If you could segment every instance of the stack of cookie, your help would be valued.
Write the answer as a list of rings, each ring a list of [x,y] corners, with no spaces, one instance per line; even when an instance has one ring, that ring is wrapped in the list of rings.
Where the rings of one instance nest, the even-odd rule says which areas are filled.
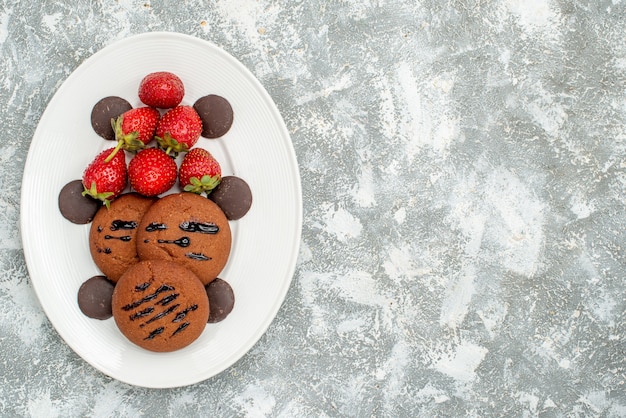
[[[108,209],[104,205],[96,214],[91,225],[89,240],[91,254],[95,263],[105,276],[93,278],[84,283],[79,292],[79,305],[84,313],[92,318],[103,319],[113,316],[120,331],[133,343],[152,351],[173,351],[188,345],[197,339],[208,322],[218,322],[227,316],[233,308],[234,294],[228,283],[217,277],[227,263],[231,250],[232,238],[228,219],[222,209],[211,200],[193,193],[182,192],[158,198],[150,198],[134,193],[127,193],[114,200]]]

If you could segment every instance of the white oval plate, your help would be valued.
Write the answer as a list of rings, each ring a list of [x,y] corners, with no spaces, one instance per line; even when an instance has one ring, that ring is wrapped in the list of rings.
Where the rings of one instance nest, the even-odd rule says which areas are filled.
[[[214,44],[187,35],[157,32],[133,36],[106,47],[83,62],[63,83],[43,113],[29,149],[22,184],[20,223],[23,247],[30,277],[44,311],[59,334],[74,351],[95,368],[120,381],[139,386],[161,388],[184,386],[208,379],[234,364],[259,340],[277,314],[292,280],[299,250],[302,222],[302,197],[298,165],[288,132],[275,104],[257,79],[237,60]],[[155,71],[170,71],[180,76],[186,88],[183,104],[192,105],[198,98],[208,94],[222,95],[232,104],[235,117],[230,131],[221,138],[212,140],[201,138],[197,145],[207,149],[220,161],[224,175],[236,175],[247,181],[253,193],[253,206],[243,218],[231,222],[233,245],[229,261],[220,276],[233,286],[236,300],[234,310],[223,322],[208,325],[199,339],[184,349],[170,353],[153,353],[137,347],[124,338],[112,319],[101,321],[85,317],[77,306],[77,291],[84,281],[100,272],[91,259],[88,244],[89,225],[75,225],[63,218],[58,209],[58,195],[62,187],[71,180],[80,179],[85,168],[99,151],[113,146],[113,142],[102,139],[91,129],[90,110],[99,99],[111,95],[123,97],[136,107],[141,105],[137,95],[138,82],[147,74]]]

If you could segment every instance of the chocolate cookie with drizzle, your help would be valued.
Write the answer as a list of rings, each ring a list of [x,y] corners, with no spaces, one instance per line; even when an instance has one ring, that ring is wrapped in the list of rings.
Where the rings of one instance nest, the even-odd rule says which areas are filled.
[[[117,282],[121,276],[131,265],[136,264],[139,260],[136,249],[135,240],[138,225],[147,210],[156,200],[155,198],[148,198],[135,193],[129,193],[120,196],[113,201],[108,209],[104,205],[99,209],[92,222],[89,236],[90,252],[95,263],[106,277],[113,282]]]
[[[137,229],[137,252],[140,260],[149,260],[158,259],[174,261],[194,272],[205,285],[214,280],[223,269],[227,262],[231,250],[232,238],[229,223],[223,211],[212,201],[196,194],[185,192],[175,194],[171,194],[162,198],[148,209]]]
[[[129,268],[118,281],[113,292],[112,301],[112,311],[116,324],[124,336],[137,345],[148,350],[160,352],[174,351],[189,345],[199,337],[204,329],[209,317],[209,300],[202,284],[196,275],[176,262],[160,260],[146,260],[138,263]]]

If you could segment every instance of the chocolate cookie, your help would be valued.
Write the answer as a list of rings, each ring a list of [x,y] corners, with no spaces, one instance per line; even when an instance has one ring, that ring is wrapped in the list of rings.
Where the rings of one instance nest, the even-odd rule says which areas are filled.
[[[58,205],[62,216],[71,222],[77,224],[86,224],[92,221],[99,208],[101,207],[101,202],[88,196],[83,196],[84,187],[81,180],[75,180],[66,184],[61,190],[58,197]]]
[[[135,239],[138,225],[147,209],[155,202],[156,198],[148,198],[135,193],[128,193],[120,196],[110,203],[110,209],[103,205],[95,216],[91,226],[89,238],[91,255],[96,265],[109,280],[116,282],[127,269],[138,261]]]
[[[193,106],[200,117],[202,121],[203,127],[202,136],[208,138],[217,138],[226,134],[232,125],[234,117],[233,110],[227,99],[217,95],[208,95],[198,99]]]
[[[244,216],[249,210],[252,204],[252,194],[249,185],[241,178],[234,176],[226,176],[221,179],[220,184],[207,196],[220,207],[229,220],[237,220]]]
[[[209,302],[204,287],[195,274],[175,262],[159,260],[140,261],[128,269],[119,280],[115,287],[112,298],[112,311],[116,324],[124,336],[137,345],[151,351],[166,352],[177,350],[189,345],[199,337],[207,324],[209,313]]]
[[[194,193],[183,192],[164,196],[150,208],[141,221],[137,234],[137,252],[141,260],[172,260],[187,268],[196,274],[204,284],[210,283],[222,270],[228,260],[232,239],[228,220],[220,208],[210,200]]]
[[[94,130],[98,135],[108,140],[115,140],[115,133],[112,124],[112,119],[115,119],[123,113],[132,108],[131,104],[125,99],[115,96],[110,96],[102,99],[95,104],[91,113],[91,123]]]

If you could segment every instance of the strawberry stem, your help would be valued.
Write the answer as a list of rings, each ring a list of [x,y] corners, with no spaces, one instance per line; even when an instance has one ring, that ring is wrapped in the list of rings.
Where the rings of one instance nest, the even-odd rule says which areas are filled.
[[[90,188],[85,187],[84,191],[82,193],[83,196],[89,196],[95,199],[101,200],[105,205],[109,210],[110,204],[109,196],[110,198],[115,194],[111,192],[103,192],[101,193],[97,191],[96,183],[97,182],[93,181]]]
[[[110,154],[105,158],[104,162],[106,163],[110,162],[121,148],[124,142],[123,140],[119,140],[116,146]]]

